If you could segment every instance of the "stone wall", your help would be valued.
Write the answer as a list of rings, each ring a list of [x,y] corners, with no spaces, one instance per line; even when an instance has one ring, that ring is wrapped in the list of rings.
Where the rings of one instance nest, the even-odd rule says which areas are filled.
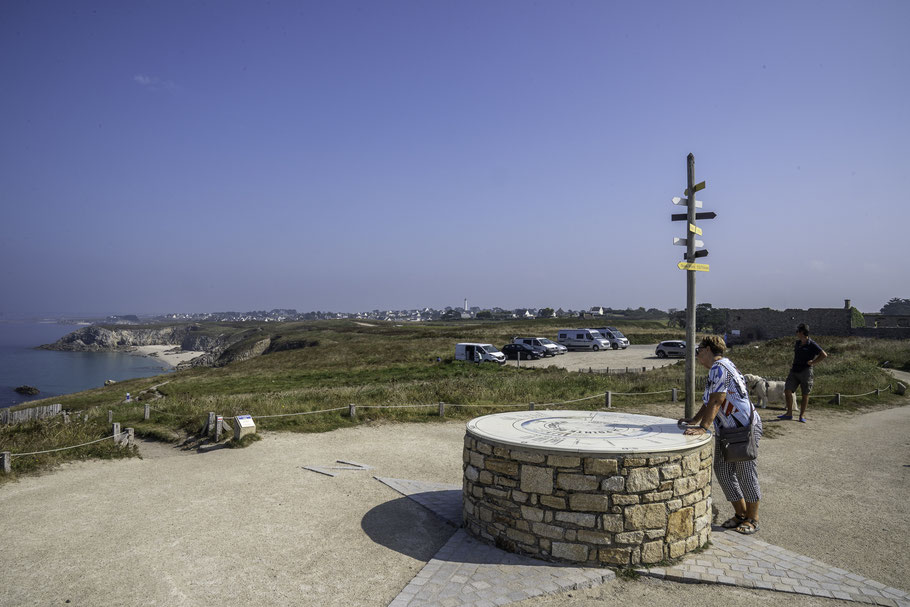
[[[587,457],[541,450],[508,447],[467,435],[464,441],[463,517],[466,529],[475,536],[510,551],[544,559],[593,565],[634,566],[680,557],[705,545],[710,536],[711,508],[711,480],[714,443],[671,453],[610,454]]]
[[[822,308],[774,310],[767,308],[759,309],[728,309],[726,321],[727,331],[731,343],[744,343],[752,341],[794,336],[798,324],[805,323],[809,325],[810,336],[819,335],[851,336],[851,310],[843,308]],[[732,334],[735,329],[741,334],[736,338]]]

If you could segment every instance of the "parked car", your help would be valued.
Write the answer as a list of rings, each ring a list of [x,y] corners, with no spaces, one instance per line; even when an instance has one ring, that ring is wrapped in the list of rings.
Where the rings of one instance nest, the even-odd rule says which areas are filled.
[[[557,349],[557,354],[564,354],[568,352],[568,348],[561,344],[557,343],[545,338],[540,338],[541,343],[545,345],[554,345]]]
[[[501,364],[505,363],[505,355],[497,348],[491,344],[477,343],[456,343],[455,360],[459,360],[473,362],[495,362]]]
[[[659,358],[676,357],[684,357],[686,354],[686,342],[682,340],[661,341],[656,348],[655,353]]]
[[[557,346],[545,338],[539,337],[514,337],[511,343],[521,343],[527,345],[544,356],[554,356],[558,354],[558,350]]]
[[[558,342],[570,349],[589,349],[596,351],[609,348],[609,343],[594,329],[581,328],[579,329],[561,329],[558,333]]]
[[[512,343],[504,345],[501,351],[509,361],[517,359],[522,360],[540,359],[543,355],[532,348],[532,347],[522,343]]]
[[[629,341],[619,330],[614,327],[602,327],[600,328],[595,328],[610,345],[611,349],[626,349],[629,345]]]

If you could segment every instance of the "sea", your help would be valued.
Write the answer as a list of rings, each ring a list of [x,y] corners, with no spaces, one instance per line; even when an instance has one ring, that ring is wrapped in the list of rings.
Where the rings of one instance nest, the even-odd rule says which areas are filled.
[[[84,326],[32,321],[0,321],[0,408],[17,405],[27,401],[53,397],[103,386],[105,380],[110,379],[117,381],[158,375],[173,371],[171,367],[152,358],[117,352],[66,352],[34,349],[40,345],[52,343],[67,334]],[[14,389],[22,384],[35,387],[41,392],[34,396],[19,395]]]

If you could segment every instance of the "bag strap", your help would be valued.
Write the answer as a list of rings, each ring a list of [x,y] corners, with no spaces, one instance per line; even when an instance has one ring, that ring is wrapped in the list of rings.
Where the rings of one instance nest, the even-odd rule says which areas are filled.
[[[740,386],[740,380],[737,376],[738,371],[730,368],[720,360],[716,362],[725,369],[732,376],[733,382],[739,396],[750,404],[750,418],[749,425],[751,426],[754,422],[755,408],[743,392]]]

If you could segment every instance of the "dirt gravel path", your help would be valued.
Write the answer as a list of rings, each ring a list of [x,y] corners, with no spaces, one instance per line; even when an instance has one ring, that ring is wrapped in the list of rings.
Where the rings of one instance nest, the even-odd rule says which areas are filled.
[[[452,529],[424,509],[373,479],[371,475],[460,484],[463,422],[370,425],[322,434],[269,434],[249,448],[187,455],[159,445],[145,459],[83,462],[0,486],[0,572],[0,605],[345,605],[386,606],[448,538]],[[760,470],[763,492],[760,539],[909,591],[910,549],[910,406],[854,414],[810,410],[810,424],[769,421],[778,411],[765,411],[770,436],[761,443]],[[837,601],[712,586],[686,586],[661,580],[618,581],[598,588],[524,601],[523,606],[586,605],[765,605],[836,605]],[[342,471],[334,478],[302,469],[307,465],[332,465],[338,458],[373,465],[372,471]],[[680,405],[648,406],[647,413],[678,417]],[[726,507],[717,489],[714,499]]]

